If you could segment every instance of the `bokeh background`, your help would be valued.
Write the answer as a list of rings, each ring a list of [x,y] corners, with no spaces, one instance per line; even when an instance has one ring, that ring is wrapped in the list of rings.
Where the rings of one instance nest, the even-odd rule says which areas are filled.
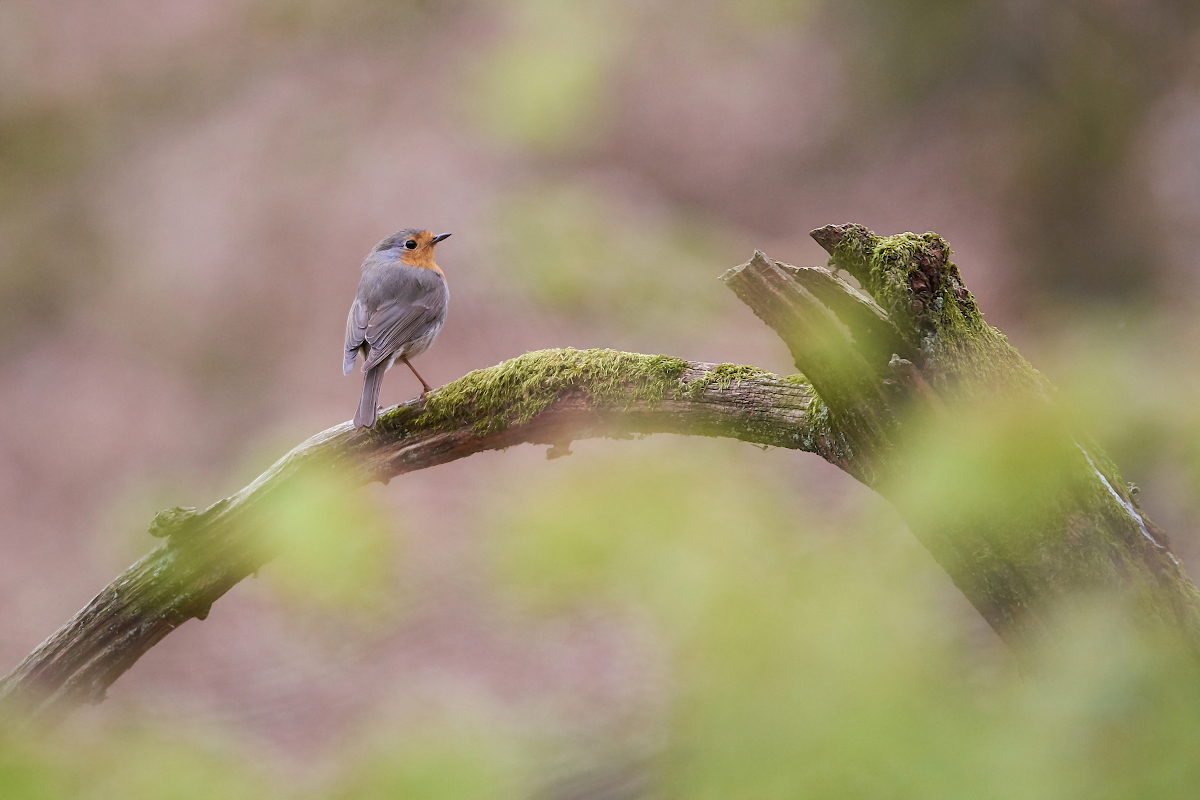
[[[530,349],[603,346],[793,372],[785,347],[715,279],[758,247],[790,264],[824,263],[806,231],[830,222],[860,221],[880,233],[939,231],[988,316],[1049,378],[1123,470],[1194,576],[1200,560],[1200,325],[1200,269],[1200,6],[1188,0],[698,0],[449,0],[4,0],[0,21],[0,668],[7,671],[154,543],[143,531],[158,508],[207,504],[238,489],[298,441],[353,415],[361,379],[339,374],[344,320],[364,254],[384,235],[408,225],[455,233],[438,251],[453,296],[446,330],[417,366],[435,386]],[[571,457],[548,462],[539,448],[481,455],[344,497],[312,486],[278,517],[292,552],[159,644],[114,686],[106,703],[77,714],[49,740],[9,740],[0,752],[0,795],[47,798],[1193,797],[1199,789],[1200,691],[1187,667],[1134,645],[1135,637],[1086,602],[1069,611],[1058,665],[1031,682],[885,502],[815,457],[721,441],[578,442]],[[383,384],[387,404],[415,396],[417,381],[397,370]]]

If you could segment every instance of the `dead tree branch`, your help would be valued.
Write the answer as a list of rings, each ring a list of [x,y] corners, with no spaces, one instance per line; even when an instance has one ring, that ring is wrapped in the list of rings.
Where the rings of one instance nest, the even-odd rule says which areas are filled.
[[[1066,598],[1093,594],[1124,604],[1142,631],[1175,637],[1200,656],[1200,594],[1170,549],[1168,538],[1141,511],[1115,466],[1055,402],[1053,388],[984,318],[941,237],[931,233],[878,237],[859,224],[822,227],[811,234],[830,254],[830,265],[853,276],[872,299],[868,299],[825,270],[778,265],[761,254],[723,279],[787,344],[816,391],[813,434],[826,443],[825,456],[890,500],[959,588],[1020,658],[1053,646],[1052,621]],[[1010,480],[980,478],[940,490],[920,471],[929,466],[918,457],[933,444],[952,457],[994,469],[999,458]],[[997,417],[1011,418],[1011,430],[1031,445],[1022,452],[958,452],[946,442]],[[807,335],[814,325],[824,327],[824,338]],[[839,328],[824,323],[830,313],[839,319]]]
[[[610,351],[551,350],[529,354],[467,376],[428,395],[426,401],[412,401],[382,413],[377,429],[354,429],[347,422],[318,434],[294,449],[244,489],[202,511],[178,508],[158,514],[150,529],[164,543],[123,572],[73,618],[0,682],[0,697],[23,718],[51,723],[82,704],[101,702],[108,687],[158,641],[192,617],[204,620],[212,603],[275,556],[273,539],[262,536],[255,517],[272,495],[308,475],[336,476],[349,488],[441,464],[487,450],[499,450],[525,443],[551,445],[550,456],[566,454],[570,441],[598,437],[623,438],[658,433],[730,437],[759,444],[820,452],[820,444],[803,435],[812,388],[752,368],[708,364]]]
[[[1053,644],[1052,620],[1064,597],[1096,593],[1123,601],[1143,630],[1171,634],[1200,655],[1200,595],[1172,553],[1166,535],[1145,517],[1109,458],[1056,407],[1052,388],[983,317],[940,236],[931,233],[878,237],[858,224],[821,228],[812,235],[830,253],[833,270],[780,265],[760,253],[722,279],[788,345],[804,378],[782,379],[752,367],[706,364],[610,351],[543,350],[468,375],[416,401],[390,409],[374,431],[337,426],[301,444],[245,489],[205,510],[176,509],[158,514],[150,530],[166,541],[107,586],[89,605],[0,682],[0,697],[26,719],[54,720],[82,703],[101,701],[108,686],[161,638],[192,617],[203,619],[214,601],[273,557],[277,543],[261,536],[255,521],[268,497],[307,475],[333,476],[350,487],[525,442],[551,445],[550,457],[567,453],[571,440],[659,433],[720,436],[817,453],[891,500],[945,571],[1019,657]],[[997,415],[1008,417],[1032,446],[1003,454],[1006,469],[1033,480],[1007,482],[983,477],[948,487],[928,486],[922,454]],[[966,454],[949,449],[945,458],[987,460],[999,446],[983,445]],[[846,270],[863,288],[857,291],[836,275]]]

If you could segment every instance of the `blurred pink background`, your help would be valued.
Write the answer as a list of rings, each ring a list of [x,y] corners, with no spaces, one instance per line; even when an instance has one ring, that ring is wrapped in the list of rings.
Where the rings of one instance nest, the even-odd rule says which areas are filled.
[[[988,318],[1077,403],[1190,568],[1200,562],[1196,489],[1197,235],[1200,223],[1200,13],[1188,2],[781,2],[424,2],[229,0],[8,0],[0,6],[0,671],[10,669],[154,542],[143,531],[156,510],[172,505],[203,506],[238,489],[294,444],[353,415],[362,378],[339,373],[343,328],[363,256],[385,234],[412,225],[455,234],[437,252],[451,289],[450,318],[438,342],[416,365],[434,386],[534,348],[613,347],[793,372],[785,347],[715,279],[758,248],[790,264],[825,262],[806,231],[830,222],[860,221],[880,233],[934,230],[944,235]],[[264,576],[233,589],[203,622],[191,621],[156,647],[111,689],[109,701],[76,717],[79,728],[145,717],[217,726],[291,777],[333,770],[348,734],[369,719],[402,728],[433,707],[465,705],[586,742],[612,731],[651,737],[672,681],[650,633],[600,612],[530,623],[496,608],[483,555],[493,512],[514,488],[584,464],[636,458],[726,459],[835,533],[844,519],[864,514],[901,528],[883,501],[813,457],[715,441],[579,442],[570,460],[549,462],[534,448],[480,456],[365,490],[398,539],[387,615],[366,621],[288,598]],[[1006,669],[1006,653],[933,564],[928,567],[981,661]],[[416,379],[397,369],[383,383],[387,405],[417,395]]]

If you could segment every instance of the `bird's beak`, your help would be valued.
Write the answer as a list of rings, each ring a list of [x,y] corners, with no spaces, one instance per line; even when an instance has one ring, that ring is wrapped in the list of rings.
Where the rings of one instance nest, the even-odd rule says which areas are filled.
[[[435,245],[442,241],[451,236],[451,233],[443,233],[433,237],[430,242],[431,246]]]

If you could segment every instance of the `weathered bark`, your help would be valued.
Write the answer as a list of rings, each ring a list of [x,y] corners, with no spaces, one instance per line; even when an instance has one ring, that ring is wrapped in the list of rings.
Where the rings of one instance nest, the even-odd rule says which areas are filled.
[[[418,400],[387,411],[374,431],[351,429],[347,422],[301,444],[244,490],[200,513],[180,508],[158,514],[150,530],[167,541],[120,576],[0,683],[0,697],[26,719],[54,720],[83,702],[99,702],[112,682],[167,633],[192,617],[204,618],[214,600],[273,557],[279,540],[262,536],[257,523],[268,498],[309,475],[334,476],[349,487],[520,443],[551,444],[550,457],[567,453],[571,440],[664,432],[728,437],[817,453],[888,498],[960,589],[1020,657],[1052,642],[1052,619],[1063,599],[1084,592],[1124,599],[1142,628],[1176,636],[1200,656],[1200,595],[1170,550],[1165,534],[1144,517],[1110,460],[1056,409],[1049,384],[986,322],[936,234],[877,237],[859,225],[820,228],[812,236],[831,253],[831,266],[848,271],[864,290],[855,290],[826,268],[779,265],[760,253],[722,278],[787,343],[804,378],[781,379],[752,367],[706,364],[610,351],[541,351],[466,376]],[[920,452],[980,417],[984,414],[1015,414],[1021,430],[1033,432],[1038,447],[1005,456],[1011,469],[1038,477],[1034,488],[982,480],[939,493],[922,489]]]

